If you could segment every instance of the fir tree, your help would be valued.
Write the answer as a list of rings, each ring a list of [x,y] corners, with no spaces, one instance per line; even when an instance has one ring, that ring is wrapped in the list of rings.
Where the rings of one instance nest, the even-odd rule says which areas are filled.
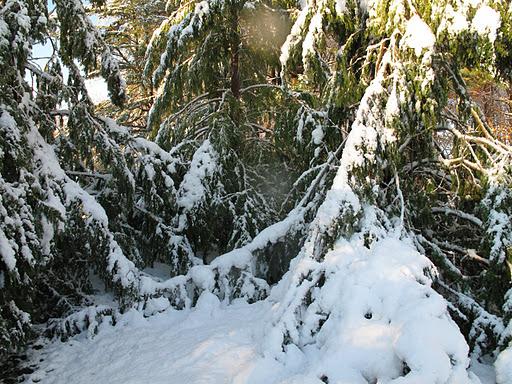
[[[94,175],[98,168],[107,167],[126,188],[124,194],[129,195],[131,186],[125,164],[101,120],[95,118],[76,59],[87,72],[98,67],[108,83],[113,102],[120,103],[124,100],[123,83],[116,60],[85,14],[81,3],[73,1],[56,1],[57,17],[50,16],[46,2],[27,2],[15,0],[6,2],[1,11],[0,63],[2,71],[0,104],[1,150],[1,233],[0,294],[1,314],[0,318],[1,354],[14,350],[26,339],[31,321],[38,322],[71,311],[87,302],[86,294],[92,292],[88,276],[92,273],[97,273],[120,294],[130,297],[136,289],[132,263],[126,259],[108,227],[108,221],[104,210],[90,194],[73,180],[75,175],[83,173]],[[31,57],[33,45],[50,41],[56,48],[44,71],[35,64]],[[37,79],[33,88],[25,79],[25,70]],[[69,69],[67,84],[63,81],[62,67]],[[53,32],[58,27],[60,42],[52,40]],[[66,123],[62,125],[60,116],[65,117]],[[61,109],[64,102],[68,109]]]
[[[277,218],[280,201],[274,198],[272,190],[277,188],[267,181],[275,172],[282,179],[289,178],[287,174],[298,175],[310,166],[308,157],[294,168],[293,161],[300,157],[288,120],[296,114],[309,117],[310,106],[279,86],[276,76],[278,72],[278,47],[283,39],[288,16],[283,10],[263,3],[213,1],[179,4],[155,32],[148,48],[145,73],[157,91],[155,101],[148,116],[148,126],[156,142],[166,149],[188,142],[193,148],[192,163],[199,159],[208,144],[209,158],[217,159],[205,175],[200,191],[204,192],[190,200],[186,193],[197,193],[197,187],[185,185],[190,180],[196,180],[192,173],[204,174],[192,169],[184,177],[178,193],[178,223],[175,227],[180,236],[192,245],[193,253],[202,252],[204,263],[213,256],[247,244],[258,232]],[[272,22],[264,33],[256,24]],[[322,119],[320,115],[308,120],[310,126]],[[216,223],[210,222],[213,212]],[[263,264],[259,269],[267,270]],[[284,187],[287,181],[280,181]]]
[[[478,68],[507,76],[496,49],[508,39],[508,4],[497,3],[380,1],[372,2],[348,2],[310,2],[303,8],[284,46],[282,58],[286,75],[301,65],[305,77],[315,84],[323,78],[327,89],[341,90],[353,87],[356,78],[359,83],[354,89],[365,89],[352,124],[336,177],[316,217],[303,248],[291,265],[291,274],[281,282],[283,296],[276,298],[281,304],[275,321],[282,334],[282,348],[286,352],[292,344],[301,347],[313,343],[322,349],[322,343],[339,321],[338,309],[328,298],[351,269],[333,270],[330,261],[349,238],[357,259],[358,247],[377,249],[390,237],[397,236],[405,242],[414,242],[416,248],[431,259],[435,266],[434,287],[452,302],[451,313],[464,331],[475,358],[487,353],[498,353],[506,344],[509,337],[504,327],[504,321],[508,321],[506,298],[510,283],[505,261],[508,247],[508,205],[505,191],[510,187],[510,148],[493,137],[480,112],[468,95],[461,71],[465,68]],[[323,59],[332,47],[327,42],[330,31],[336,26],[341,30],[336,63],[343,63],[341,71],[326,65]],[[420,363],[406,360],[405,380],[416,382],[424,375],[412,366]],[[345,109],[346,99],[333,97],[329,92],[328,100],[335,101],[331,113]],[[449,140],[448,148],[440,146],[443,140]],[[354,39],[361,45],[354,49]]]

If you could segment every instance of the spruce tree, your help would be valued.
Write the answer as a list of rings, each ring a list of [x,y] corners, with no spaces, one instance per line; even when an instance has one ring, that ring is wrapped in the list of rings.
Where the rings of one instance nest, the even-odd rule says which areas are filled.
[[[81,1],[63,1],[55,2],[56,12],[49,12],[47,3],[8,1],[1,11],[1,66],[6,75],[2,77],[1,121],[2,133],[1,167],[2,171],[1,283],[0,288],[2,354],[18,350],[30,335],[30,324],[48,322],[48,333],[66,337],[87,328],[94,335],[99,321],[107,314],[112,320],[117,312],[135,306],[145,307],[152,297],[165,295],[174,306],[181,307],[193,304],[202,290],[208,288],[229,299],[240,295],[252,300],[263,297],[268,289],[267,284],[246,271],[251,262],[234,259],[231,263],[197,269],[210,255],[201,255],[202,245],[190,242],[184,233],[188,221],[197,220],[201,226],[208,224],[196,218],[190,211],[204,212],[211,221],[216,208],[221,214],[230,213],[235,228],[226,239],[230,248],[248,239],[267,218],[268,209],[257,192],[246,198],[244,183],[252,177],[240,165],[232,176],[240,192],[222,201],[214,199],[226,190],[215,171],[218,167],[219,156],[208,141],[178,144],[168,152],[110,119],[98,116],[87,93],[84,77],[100,72],[107,82],[112,103],[120,107],[126,98],[120,65],[110,47],[88,17]],[[161,260],[170,265],[172,275],[187,275],[161,284],[140,270]],[[115,293],[119,303],[109,306],[95,304],[92,281],[97,276]],[[46,67],[41,69],[32,57],[34,45],[46,43],[54,48]],[[231,212],[253,205],[263,212],[262,216],[240,218]],[[207,288],[203,278],[205,273],[213,275],[214,283]],[[213,210],[206,212],[203,202],[212,201]],[[214,246],[215,236],[227,236],[222,232],[212,234]],[[25,79],[26,70],[33,81]],[[206,242],[209,238],[192,240]]]
[[[506,260],[509,241],[507,192],[510,186],[510,147],[494,138],[481,113],[468,94],[462,73],[465,68],[479,68],[498,76],[510,76],[502,57],[509,55],[500,49],[509,39],[510,6],[501,2],[416,2],[398,1],[308,2],[299,15],[281,55],[285,75],[300,70],[307,84],[325,84],[325,98],[332,103],[331,114],[346,109],[352,102],[342,95],[345,89],[365,90],[353,119],[338,171],[331,188],[317,214],[302,250],[290,266],[291,272],[280,284],[279,309],[274,324],[278,329],[280,344],[275,350],[277,356],[295,346],[315,345],[321,350],[329,347],[326,341],[340,325],[350,326],[353,313],[339,314],[340,305],[330,298],[356,270],[343,263],[378,263],[377,251],[388,246],[388,238],[397,238],[430,258],[432,265],[422,260],[426,275],[416,275],[410,265],[403,265],[419,283],[408,288],[420,292],[431,285],[451,302],[449,308],[438,313],[426,311],[423,316],[453,317],[465,334],[474,357],[498,353],[510,339],[504,325],[509,320],[507,299],[510,282]],[[420,356],[413,357],[400,349],[395,352],[403,359],[403,382],[472,380],[459,370],[465,365],[464,356],[450,357],[453,371],[448,370],[435,378],[430,377]],[[404,328],[413,327],[414,315],[407,322],[391,313],[374,314],[368,307],[368,316],[390,316],[389,321]],[[332,370],[321,374],[336,380],[344,376]],[[431,291],[422,307],[440,298]],[[373,381],[376,372],[353,372]],[[378,300],[378,293],[370,292],[369,300]],[[446,327],[457,333],[448,320]],[[347,282],[346,289],[358,290]],[[328,64],[325,58],[335,56]]]
[[[144,135],[146,128],[146,118],[153,101],[153,95],[150,85],[145,80],[143,76],[145,52],[154,31],[169,12],[166,6],[171,6],[167,1],[146,2],[138,0],[112,1],[96,4],[92,4],[88,11],[92,15],[100,18],[100,30],[104,35],[104,39],[112,48],[112,54],[118,61],[126,82],[127,101],[121,108],[112,104],[109,100],[96,107],[98,113],[109,116],[124,126],[132,128],[132,134],[140,133]]]
[[[123,81],[116,61],[85,13],[81,3],[76,1],[56,1],[56,16],[49,14],[47,2],[13,0],[5,3],[1,11],[0,65],[2,71],[0,105],[1,148],[0,153],[1,183],[1,211],[0,316],[1,354],[16,350],[29,335],[29,325],[71,311],[88,302],[87,294],[92,292],[89,277],[93,273],[100,275],[106,283],[126,298],[131,297],[136,288],[133,263],[127,260],[109,229],[105,211],[92,195],[75,181],[75,175],[86,174],[93,176],[107,168],[123,186],[125,196],[129,194],[131,186],[125,162],[103,121],[95,117],[85,87],[82,73],[77,63],[86,71],[98,68],[107,81],[113,102],[122,103],[124,99]],[[45,69],[39,68],[32,58],[34,44],[53,43],[54,51]],[[68,70],[67,81],[63,80],[63,66]],[[31,83],[26,81],[26,72],[36,80]],[[57,29],[58,41],[53,40]]]
[[[286,187],[290,180],[288,173],[295,175],[305,170],[304,165],[293,167],[289,151],[291,147],[288,119],[301,105],[294,96],[280,87],[276,76],[279,72],[278,47],[284,39],[284,33],[288,20],[286,12],[269,4],[240,1],[214,2],[189,2],[177,4],[168,17],[155,32],[148,48],[145,74],[156,90],[155,100],[148,117],[148,128],[158,144],[167,149],[177,146],[188,146],[192,163],[206,161],[202,159],[206,151],[210,164],[208,170],[191,169],[184,177],[178,193],[178,221],[174,226],[182,239],[190,244],[194,254],[203,253],[203,263],[219,254],[246,245],[260,231],[279,217],[279,206],[282,202],[272,192]],[[274,186],[267,180],[274,175],[276,182],[280,177],[282,186]],[[187,182],[198,178],[192,174],[203,175],[204,180],[194,181],[195,185],[187,186]],[[263,32],[257,22],[270,23]]]

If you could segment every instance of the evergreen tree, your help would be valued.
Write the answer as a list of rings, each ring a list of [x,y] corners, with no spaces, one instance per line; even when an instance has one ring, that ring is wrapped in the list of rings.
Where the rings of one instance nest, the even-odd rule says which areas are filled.
[[[278,46],[282,43],[288,18],[284,9],[261,2],[229,1],[215,2],[181,2],[155,32],[148,48],[145,73],[157,91],[148,119],[148,126],[157,143],[168,149],[188,143],[191,148],[192,163],[201,158],[207,144],[208,151],[217,161],[204,173],[206,177],[198,194],[191,202],[182,196],[193,189],[185,184],[193,168],[184,177],[178,193],[178,224],[173,225],[182,240],[191,245],[192,253],[202,252],[204,263],[213,256],[246,245],[262,229],[280,217],[279,211],[287,211],[294,207],[288,199],[276,199],[295,177],[308,170],[312,163],[311,148],[322,144],[324,114],[315,111],[303,96],[293,94],[279,86]],[[290,121],[301,120],[300,135],[308,129],[317,130],[315,144],[304,143],[295,139],[295,129]],[[258,259],[263,263],[256,269],[269,272],[268,264],[272,263],[268,254]],[[301,183],[299,193],[299,199],[307,184]],[[282,275],[286,263],[279,262]],[[268,28],[261,28],[257,23],[261,23]]]
[[[335,103],[330,113],[345,109],[346,99],[333,97],[330,90],[365,89],[352,125],[334,182],[318,212],[303,248],[291,265],[291,274],[280,283],[280,308],[275,320],[283,335],[279,339],[285,352],[293,345],[300,347],[314,343],[322,350],[323,340],[332,336],[337,322],[350,322],[351,317],[338,314],[340,305],[331,301],[332,294],[353,271],[347,267],[332,268],[332,261],[349,240],[354,256],[348,250],[347,260],[369,263],[376,262],[376,256],[359,256],[383,246],[387,238],[399,236],[404,243],[412,243],[435,264],[434,287],[451,301],[450,313],[463,330],[476,358],[488,353],[498,354],[510,337],[504,326],[509,319],[507,299],[510,282],[506,260],[509,233],[507,192],[510,186],[510,148],[493,137],[479,110],[468,94],[461,72],[466,68],[477,68],[508,77],[499,49],[509,40],[509,5],[501,2],[414,2],[397,0],[368,2],[308,2],[301,12],[284,47],[282,57],[285,73],[292,73],[298,67],[312,84],[324,78],[327,98]],[[426,380],[421,368],[427,361],[410,361],[402,349],[404,383]],[[453,373],[448,371],[426,381],[468,380],[456,375],[459,358],[452,357]],[[324,59],[333,48],[328,39],[333,28],[339,41],[335,64],[327,66]],[[416,327],[401,319],[388,315],[391,323],[396,321],[404,327]],[[430,285],[422,276],[415,276],[420,283]],[[448,316],[446,311],[435,316]],[[433,300],[439,296],[428,294]]]
[[[1,66],[5,74],[2,78],[1,113],[1,198],[0,329],[2,355],[17,350],[28,337],[31,323],[42,323],[51,318],[68,317],[48,323],[49,331],[65,337],[87,328],[93,334],[104,315],[112,315],[140,302],[142,307],[152,296],[166,294],[174,305],[181,307],[193,304],[204,287],[204,280],[198,277],[210,272],[214,277],[216,292],[228,299],[242,295],[250,300],[263,297],[268,288],[266,283],[245,272],[250,262],[235,260],[229,264],[213,265],[202,274],[190,268],[202,262],[180,231],[191,209],[201,210],[205,199],[224,188],[214,173],[219,157],[207,140],[197,147],[193,157],[189,157],[191,144],[185,142],[168,152],[107,118],[98,117],[85,87],[84,75],[100,71],[107,83],[112,103],[121,106],[126,97],[119,63],[78,0],[55,1],[56,14],[48,11],[48,3],[7,1],[1,12]],[[151,264],[159,259],[171,265],[172,275],[188,274],[188,279],[179,278],[162,285],[139,270]],[[99,306],[94,302],[92,280],[98,275],[108,288],[114,290],[120,302],[114,307]],[[32,57],[34,44],[50,44],[55,48],[45,68],[41,70]],[[257,218],[250,222],[239,222],[241,231],[265,218]],[[247,240],[242,232],[233,236],[233,243]],[[212,181],[212,189],[200,187],[204,181]],[[30,84],[24,77],[26,70],[34,80]],[[260,198],[256,193],[249,205]],[[227,208],[235,209],[230,201]]]
[[[112,48],[112,52],[118,61],[126,82],[127,102],[120,108],[107,101],[97,108],[98,113],[107,115],[123,125],[132,128],[132,133],[142,132],[146,131],[146,118],[153,101],[153,96],[151,88],[144,80],[143,76],[145,52],[154,31],[160,24],[163,18],[167,18],[166,1],[145,2],[137,0],[123,1],[114,0],[94,5],[89,12],[101,19],[106,25],[100,27],[104,35],[104,39]]]
[[[0,104],[1,150],[1,214],[0,315],[1,354],[17,348],[26,337],[30,321],[41,322],[49,317],[59,315],[87,302],[86,294],[91,291],[88,275],[96,272],[111,286],[129,297],[135,288],[134,276],[130,271],[134,265],[126,259],[108,228],[108,221],[103,209],[92,196],[71,178],[77,172],[92,172],[103,163],[112,162],[110,169],[116,171],[120,181],[127,176],[123,171],[124,163],[119,157],[101,121],[94,116],[76,60],[81,63],[86,72],[98,67],[107,81],[113,102],[122,103],[124,96],[123,83],[116,60],[86,16],[80,3],[73,1],[56,1],[57,16],[50,16],[46,2],[28,2],[13,0],[5,3],[1,11],[0,63],[2,72]],[[33,45],[51,41],[55,48],[57,43],[49,36],[58,28],[59,46],[43,71],[32,60],[31,54]],[[25,70],[36,77],[36,86],[32,87],[25,79]],[[64,65],[69,71],[67,83],[63,80],[62,69]],[[65,116],[66,124],[61,124],[58,116]],[[64,102],[68,105],[66,110],[61,109]],[[97,159],[92,153],[102,153]]]

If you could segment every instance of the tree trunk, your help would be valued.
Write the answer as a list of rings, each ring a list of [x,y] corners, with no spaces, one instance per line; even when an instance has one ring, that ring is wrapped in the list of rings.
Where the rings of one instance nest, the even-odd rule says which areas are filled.
[[[238,28],[239,18],[238,9],[234,9],[232,16],[232,29],[231,52],[231,90],[234,97],[239,101],[240,95],[240,83],[239,62],[239,58],[240,36]]]

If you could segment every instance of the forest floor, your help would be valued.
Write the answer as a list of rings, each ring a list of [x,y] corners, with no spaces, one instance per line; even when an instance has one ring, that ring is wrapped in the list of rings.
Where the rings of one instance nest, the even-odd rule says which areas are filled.
[[[225,307],[221,306],[217,298],[211,294],[203,294],[195,308],[191,310],[178,311],[170,308],[146,319],[136,310],[125,313],[115,327],[109,325],[101,326],[97,336],[89,338],[84,334],[78,335],[64,343],[58,341],[50,343],[40,350],[31,352],[31,360],[40,361],[38,369],[26,378],[26,383],[84,384],[97,383],[123,384],[136,383],[166,384],[221,383],[271,383],[280,376],[278,372],[284,373],[282,367],[275,360],[262,358],[257,343],[271,305],[265,301],[250,305],[240,301]]]
[[[72,338],[66,342],[55,341],[47,343],[42,349],[30,351],[29,360],[37,363],[38,367],[32,374],[25,375],[25,383],[78,384],[103,383],[116,384],[221,384],[225,383],[240,384],[269,384],[273,383],[300,384],[324,384],[320,379],[307,375],[308,367],[289,361],[284,364],[263,355],[263,332],[269,325],[273,305],[267,300],[253,304],[237,301],[230,305],[221,304],[213,294],[205,293],[200,298],[197,306],[189,310],[178,311],[171,308],[148,318],[143,317],[142,313],[134,310],[122,315],[116,326],[100,325],[99,333],[92,338],[83,333]],[[493,367],[473,363],[471,368],[480,378],[483,384],[495,383]]]

